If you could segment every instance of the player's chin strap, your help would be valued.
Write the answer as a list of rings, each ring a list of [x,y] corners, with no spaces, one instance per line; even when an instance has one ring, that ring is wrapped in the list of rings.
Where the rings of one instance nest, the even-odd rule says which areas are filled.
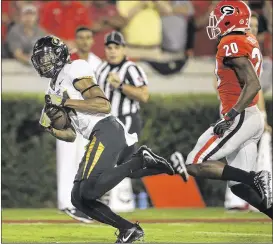
[[[222,34],[222,36],[224,36],[228,34],[232,31],[236,29],[234,29],[235,27],[235,25],[234,25],[230,27],[227,31]]]

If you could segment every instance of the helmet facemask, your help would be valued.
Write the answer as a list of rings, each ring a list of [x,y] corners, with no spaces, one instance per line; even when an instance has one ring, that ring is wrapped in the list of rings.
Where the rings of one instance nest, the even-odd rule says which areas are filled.
[[[210,14],[209,19],[209,24],[206,28],[209,39],[216,39],[221,33],[221,31],[219,27],[218,28],[219,23],[223,20],[226,14],[223,14],[218,20],[213,10]]]
[[[45,48],[41,50],[40,50],[32,55],[31,60],[34,66],[34,67],[40,75],[40,76],[48,78],[52,78],[55,76],[59,69],[58,68],[58,58],[52,48]]]

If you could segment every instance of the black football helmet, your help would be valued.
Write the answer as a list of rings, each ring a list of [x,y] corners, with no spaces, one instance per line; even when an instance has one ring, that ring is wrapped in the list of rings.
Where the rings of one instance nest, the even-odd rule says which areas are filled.
[[[62,42],[58,37],[52,36],[46,36],[41,38],[35,43],[31,60],[34,67],[40,76],[48,78],[53,78],[58,75],[62,68],[66,64],[70,57],[67,45]]]

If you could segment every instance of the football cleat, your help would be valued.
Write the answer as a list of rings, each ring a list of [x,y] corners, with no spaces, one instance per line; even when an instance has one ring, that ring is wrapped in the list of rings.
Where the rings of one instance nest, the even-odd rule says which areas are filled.
[[[272,200],[271,183],[271,176],[270,172],[264,170],[256,173],[255,172],[254,178],[254,182],[253,187],[258,193],[265,203],[268,209],[269,208],[270,208],[272,204]]]
[[[142,156],[144,160],[144,168],[157,168],[164,169],[166,174],[173,175],[175,174],[175,171],[170,163],[165,159],[152,152],[152,150],[145,145],[144,145],[140,147],[136,153],[136,155],[142,155]]]
[[[144,235],[144,232],[142,228],[140,227],[138,221],[132,228],[123,230],[119,230],[119,234],[115,233],[115,234],[117,237],[117,241],[114,243],[131,243],[135,241],[143,239]]]
[[[62,211],[74,219],[81,222],[88,224],[95,222],[89,217],[88,216],[77,209],[69,209],[67,208],[63,210]]]
[[[184,182],[187,182],[189,177],[183,156],[180,152],[177,151],[173,153],[170,158],[170,162],[173,168],[174,169],[176,174],[179,174],[182,178]]]

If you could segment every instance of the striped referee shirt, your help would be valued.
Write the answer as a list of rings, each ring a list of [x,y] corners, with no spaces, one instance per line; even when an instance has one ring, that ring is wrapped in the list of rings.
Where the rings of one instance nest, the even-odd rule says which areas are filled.
[[[128,84],[136,87],[140,87],[148,84],[147,78],[145,73],[144,73],[143,69],[138,66],[133,62],[126,59],[124,59],[120,64],[116,65],[112,65],[107,62],[103,62],[96,71],[96,76],[98,84],[104,92],[106,96],[109,100],[111,104],[111,111],[113,115],[118,117],[136,113],[140,110],[139,102],[135,100],[129,98],[118,89],[114,89],[108,82],[107,79],[110,72],[118,73],[120,79],[123,84]]]

